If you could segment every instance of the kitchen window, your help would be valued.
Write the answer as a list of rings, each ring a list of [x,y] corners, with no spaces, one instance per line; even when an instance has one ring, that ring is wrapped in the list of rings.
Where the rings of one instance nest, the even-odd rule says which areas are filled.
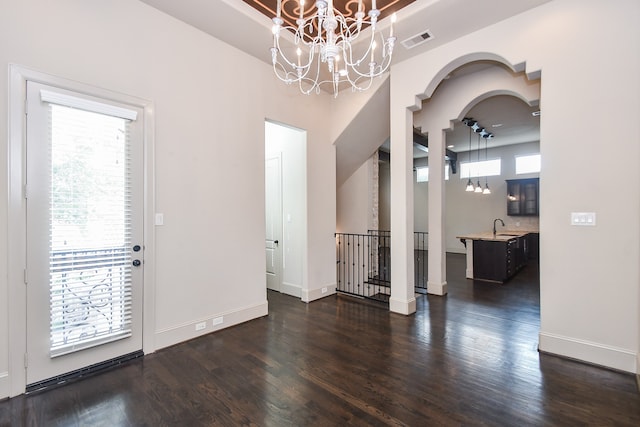
[[[515,160],[516,174],[540,173],[541,167],[541,154],[533,154],[535,155],[517,156],[516,155]]]
[[[494,159],[485,161],[461,163],[460,166],[460,179],[465,179],[478,177],[499,176],[501,173],[501,159]]]

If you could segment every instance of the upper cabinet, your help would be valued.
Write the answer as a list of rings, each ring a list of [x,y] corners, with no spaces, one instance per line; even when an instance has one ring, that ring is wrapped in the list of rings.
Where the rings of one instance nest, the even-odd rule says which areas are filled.
[[[539,178],[529,178],[527,179],[522,179],[506,180],[507,184],[507,215],[512,216],[539,216]]]

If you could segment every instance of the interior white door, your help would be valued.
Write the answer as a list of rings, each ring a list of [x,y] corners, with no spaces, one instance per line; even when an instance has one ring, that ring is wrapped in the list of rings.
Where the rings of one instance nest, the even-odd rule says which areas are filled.
[[[27,384],[31,385],[142,349],[143,213],[143,141],[142,110],[33,82],[27,82],[26,198],[27,286]]]
[[[266,214],[266,278],[267,288],[280,292],[282,283],[281,273],[282,269],[282,194],[281,167],[281,156],[266,158],[265,170]]]

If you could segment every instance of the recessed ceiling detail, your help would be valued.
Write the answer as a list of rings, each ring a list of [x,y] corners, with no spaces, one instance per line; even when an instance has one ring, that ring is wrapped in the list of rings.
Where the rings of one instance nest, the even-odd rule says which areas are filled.
[[[282,0],[282,18],[285,22],[284,26],[296,26],[296,20],[298,19],[300,10],[300,4],[299,0]],[[381,0],[377,2],[377,7],[380,11],[378,21],[398,11],[416,0],[391,0],[387,1]],[[270,19],[276,16],[277,0],[242,0],[266,16]],[[354,17],[358,9],[359,0],[334,0],[333,3],[335,8],[342,12],[345,17]],[[303,16],[306,18],[316,10],[315,0],[305,0]],[[371,4],[371,0],[365,0],[365,9],[369,11]]]

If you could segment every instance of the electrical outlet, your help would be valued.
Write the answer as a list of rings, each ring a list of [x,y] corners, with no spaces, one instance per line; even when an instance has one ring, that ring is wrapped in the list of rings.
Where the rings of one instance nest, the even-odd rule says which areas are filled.
[[[324,294],[328,292],[328,291],[327,287],[323,287],[321,290],[321,293]]]
[[[200,322],[195,325],[195,330],[198,331],[202,330],[206,328],[206,322]]]
[[[223,316],[215,318],[212,321],[212,325],[215,326],[219,325],[223,323]]]

